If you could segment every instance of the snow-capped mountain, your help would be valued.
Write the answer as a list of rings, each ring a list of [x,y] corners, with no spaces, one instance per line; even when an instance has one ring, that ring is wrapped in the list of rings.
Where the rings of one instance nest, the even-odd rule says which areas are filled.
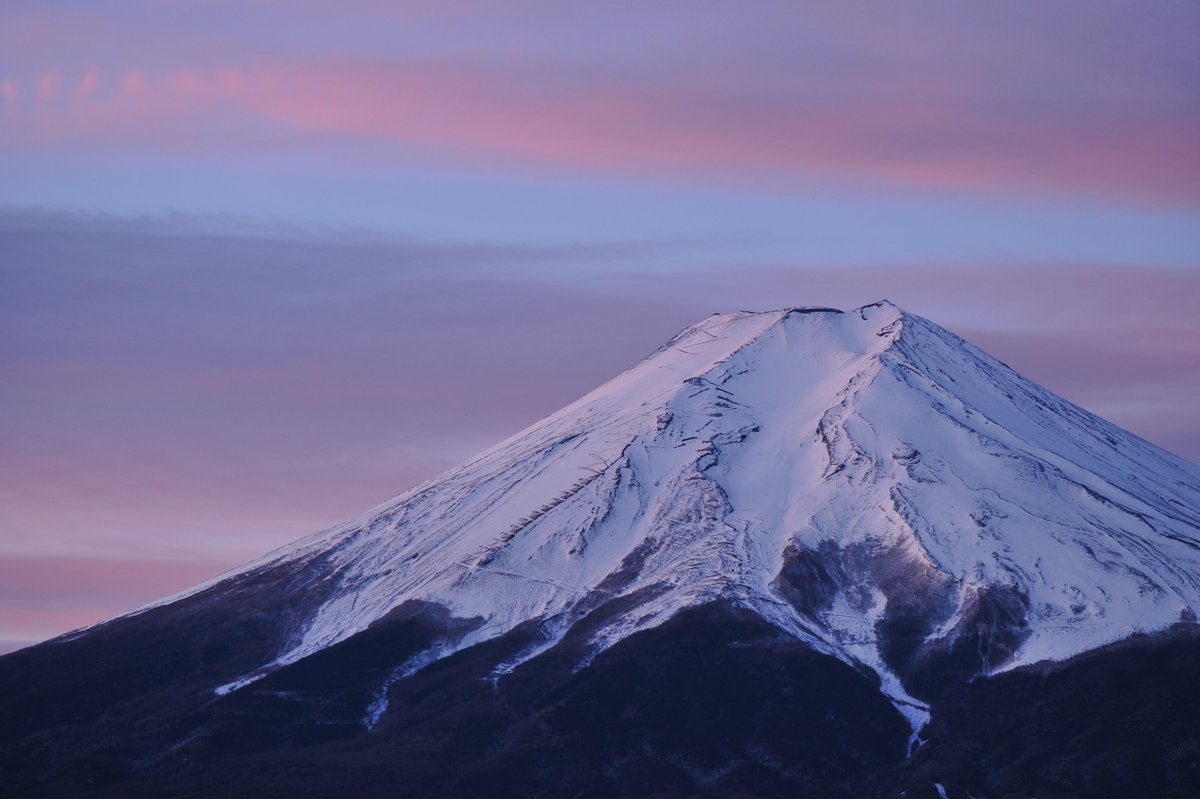
[[[1140,635],[1194,624],[1200,609],[1200,470],[1052,394],[940,327],[883,301],[846,312],[821,307],[716,315],[686,329],[646,359],[583,398],[457,467],[373,510],[181,595],[45,645],[53,648],[150,627],[213,612],[270,633],[188,680],[201,704],[306,695],[280,686],[362,646],[391,624],[422,618],[421,634],[391,649],[372,650],[350,711],[366,732],[398,713],[392,698],[408,680],[489,651],[480,675],[493,692],[543,654],[570,651],[569,674],[583,673],[604,654],[691,613],[717,605],[869,677],[905,721],[915,747],[945,686],[1071,657]]]
[[[597,651],[690,607],[720,598],[734,601],[822,651],[871,666],[916,724],[923,722],[920,702],[907,694],[886,659],[886,619],[920,611],[925,646],[949,645],[974,624],[985,596],[1003,613],[1005,633],[982,643],[983,672],[1073,655],[1132,634],[1195,619],[1200,607],[1200,470],[1064,401],[949,333],[886,302],[846,312],[815,308],[716,315],[683,331],[653,355],[560,412],[374,511],[271,556],[267,563],[321,559],[320,578],[333,585],[286,647],[256,671],[216,690],[226,692],[363,630],[408,599],[445,605],[456,617],[482,619],[473,629],[426,652],[410,669],[538,619],[542,631],[535,644],[497,667],[497,677],[555,644],[572,624],[613,596],[637,598],[593,635]]]

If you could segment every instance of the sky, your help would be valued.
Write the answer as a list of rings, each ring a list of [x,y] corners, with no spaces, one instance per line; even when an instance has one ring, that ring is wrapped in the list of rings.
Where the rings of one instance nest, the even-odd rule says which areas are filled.
[[[683,327],[713,312],[806,305],[859,306],[885,297],[962,335],[1047,387],[1184,458],[1200,462],[1200,4],[1181,2],[803,2],[372,0],[0,1],[0,653],[112,616],[193,584],[375,505],[530,424],[628,367]]]

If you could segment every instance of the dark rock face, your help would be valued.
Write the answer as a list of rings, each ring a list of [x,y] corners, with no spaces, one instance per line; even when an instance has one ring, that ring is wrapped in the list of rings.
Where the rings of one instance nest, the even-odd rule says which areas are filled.
[[[465,787],[477,785],[482,796],[488,783],[524,784],[543,795],[762,795],[851,795],[855,776],[882,763],[898,764],[904,756],[908,727],[867,678],[839,661],[816,653],[747,612],[718,604],[683,612],[662,627],[626,639],[600,655],[588,667],[562,680],[536,660],[514,674],[509,696],[523,696],[531,714],[510,732],[504,747],[488,757]],[[544,685],[557,683],[556,689],[542,694]],[[544,774],[530,783],[529,774]]]
[[[1194,687],[1200,664],[1200,636],[1193,625],[1182,625],[1157,636],[1139,636],[1058,664],[1044,664],[969,682],[947,682],[933,704],[932,721],[925,731],[928,740],[905,767],[911,784],[944,783],[952,796],[1025,797],[1200,797],[1200,692]],[[868,794],[887,795],[885,778]]]
[[[963,597],[955,580],[895,546],[855,544],[844,548],[825,540],[815,551],[792,546],[785,551],[783,566],[772,588],[814,627],[822,627],[821,618],[840,596],[851,608],[869,608],[876,600],[864,592],[864,586],[876,586],[886,598],[885,611],[873,629],[883,658],[913,696],[929,701],[940,694],[945,684],[966,682],[1006,664],[1030,634],[1028,623],[1029,599],[1018,587],[998,585],[979,589]],[[931,635],[957,614],[958,620],[946,634]]]
[[[536,629],[523,629],[443,659],[390,686],[387,711],[370,732],[360,721],[390,670],[464,623],[435,608],[411,608],[378,626],[224,697],[210,696],[187,710],[155,715],[136,699],[119,720],[47,725],[35,736],[8,735],[4,767],[25,795],[245,795],[325,795],[334,790],[362,796],[698,795],[788,795],[798,790],[851,797],[855,777],[884,763],[899,764],[904,755],[908,726],[865,676],[835,659],[814,652],[746,611],[717,604],[683,612],[662,627],[632,636],[600,654],[585,669],[575,669],[588,652],[586,634],[578,632],[494,684],[488,678],[493,668],[533,640]],[[79,738],[94,736],[95,745],[79,749]]]
[[[300,796],[863,797],[936,796],[936,782],[951,796],[1196,796],[1200,791],[1200,695],[1193,687],[1200,643],[1189,625],[1170,635],[1135,639],[1067,662],[968,681],[952,655],[929,662],[933,719],[922,746],[906,758],[909,728],[868,676],[789,637],[746,610],[720,603],[686,610],[662,626],[628,637],[590,660],[587,618],[553,648],[495,682],[492,670],[537,639],[536,624],[443,658],[401,679],[395,672],[422,652],[469,630],[475,621],[453,618],[440,606],[408,602],[372,628],[225,696],[214,696],[208,669],[233,669],[237,651],[267,644],[246,632],[198,665],[211,643],[188,642],[192,631],[176,618],[169,626],[178,632],[141,652],[164,652],[140,666],[117,655],[137,641],[121,628],[0,658],[0,768],[8,795],[69,797]],[[979,635],[1013,599],[981,600]],[[374,725],[363,723],[383,691],[388,703]]]
[[[936,626],[931,619],[938,619],[937,615],[930,615],[933,599],[923,601],[912,594],[890,607],[876,630],[882,643],[881,649],[888,663],[902,678],[907,689],[923,699],[931,700],[940,695],[946,685],[963,683],[990,672],[1010,659],[1030,633],[1026,621],[1029,600],[1015,587],[992,586],[979,591],[968,598],[961,612],[961,618],[946,637],[928,644],[924,639]]]

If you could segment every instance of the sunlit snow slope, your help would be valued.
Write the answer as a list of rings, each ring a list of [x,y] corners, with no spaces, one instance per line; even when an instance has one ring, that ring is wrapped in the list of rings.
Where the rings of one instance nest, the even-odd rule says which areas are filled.
[[[572,405],[430,482],[364,515],[246,568],[311,559],[327,586],[298,635],[260,674],[345,639],[409,599],[441,603],[458,617],[483,619],[468,632],[449,638],[408,669],[538,619],[542,632],[535,646],[497,669],[496,677],[554,644],[574,622],[613,598],[626,598],[593,637],[596,651],[634,632],[660,623],[682,608],[721,598],[753,609],[773,624],[848,662],[868,665],[883,677],[883,689],[918,725],[923,711],[901,685],[897,664],[918,650],[948,648],[969,633],[986,672],[1073,654],[1143,631],[1194,620],[1200,605],[1200,470],[1061,399],[939,327],[884,302],[847,312],[816,308],[716,315],[682,332],[650,357]]]

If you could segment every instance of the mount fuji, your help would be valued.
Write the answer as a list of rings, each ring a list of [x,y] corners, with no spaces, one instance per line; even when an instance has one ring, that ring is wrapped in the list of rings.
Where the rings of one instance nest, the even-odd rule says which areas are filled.
[[[1200,693],[1193,688],[1200,657],[1200,470],[1040,387],[940,326],[882,301],[846,312],[822,307],[716,315],[684,330],[633,368],[513,437],[371,511],[174,597],[0,659],[0,768],[21,795],[327,795],[334,790],[362,796],[1055,796],[1200,795]]]

